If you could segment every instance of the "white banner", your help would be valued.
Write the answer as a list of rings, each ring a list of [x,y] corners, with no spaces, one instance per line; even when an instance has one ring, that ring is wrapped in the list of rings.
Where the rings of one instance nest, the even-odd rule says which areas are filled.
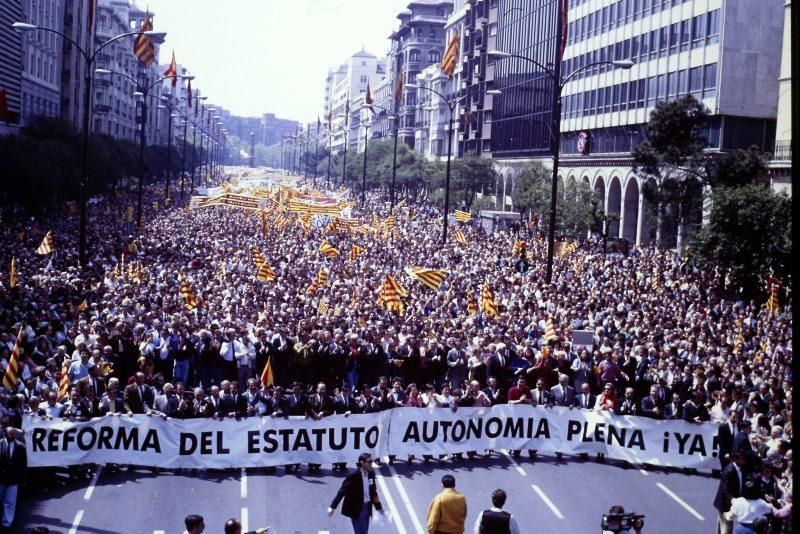
[[[30,466],[62,466],[86,463],[113,463],[170,468],[220,468],[273,466],[294,463],[316,463],[353,462],[362,451],[378,456],[395,455],[450,454],[460,452],[509,449],[528,449],[546,453],[604,453],[608,458],[662,466],[689,467],[706,471],[718,466],[716,443],[717,424],[696,425],[680,421],[664,421],[576,409],[499,405],[491,408],[429,409],[408,408],[347,417],[336,415],[317,421],[300,417],[285,419],[272,417],[216,420],[202,419],[182,420],[143,416],[108,416],[81,423],[26,417],[23,424]]]

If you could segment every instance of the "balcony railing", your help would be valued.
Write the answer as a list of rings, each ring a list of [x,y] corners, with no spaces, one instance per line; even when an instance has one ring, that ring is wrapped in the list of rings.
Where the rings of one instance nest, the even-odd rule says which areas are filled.
[[[774,156],[774,160],[791,160],[792,154],[791,145],[791,141],[776,141]]]

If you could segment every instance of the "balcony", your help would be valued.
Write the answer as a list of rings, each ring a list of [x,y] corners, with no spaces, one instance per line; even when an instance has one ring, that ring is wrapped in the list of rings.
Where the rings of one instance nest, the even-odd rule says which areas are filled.
[[[785,141],[776,141],[774,154],[773,161],[791,161],[792,155],[791,144],[791,140]]]
[[[111,110],[111,106],[103,104],[96,104],[93,106],[93,110],[95,113],[102,114],[107,113]]]

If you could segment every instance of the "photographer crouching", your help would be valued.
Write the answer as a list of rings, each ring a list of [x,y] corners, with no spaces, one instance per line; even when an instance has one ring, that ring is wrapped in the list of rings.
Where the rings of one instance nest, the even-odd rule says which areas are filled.
[[[644,515],[633,512],[626,513],[623,507],[619,505],[615,505],[610,508],[608,513],[602,516],[601,525],[601,530],[603,534],[609,534],[630,533],[641,534],[644,524]]]

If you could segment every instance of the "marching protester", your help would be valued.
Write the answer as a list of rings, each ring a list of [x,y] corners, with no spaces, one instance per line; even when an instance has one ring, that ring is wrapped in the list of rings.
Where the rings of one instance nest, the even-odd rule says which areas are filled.
[[[473,534],[521,534],[516,520],[513,515],[503,510],[507,497],[506,492],[501,489],[497,489],[492,492],[491,497],[492,507],[479,513],[474,524]]]
[[[467,515],[467,505],[465,497],[455,490],[456,481],[452,475],[447,474],[443,476],[441,481],[443,489],[432,501],[429,507],[427,515],[427,526],[428,534],[463,534],[465,529],[465,523]]]

